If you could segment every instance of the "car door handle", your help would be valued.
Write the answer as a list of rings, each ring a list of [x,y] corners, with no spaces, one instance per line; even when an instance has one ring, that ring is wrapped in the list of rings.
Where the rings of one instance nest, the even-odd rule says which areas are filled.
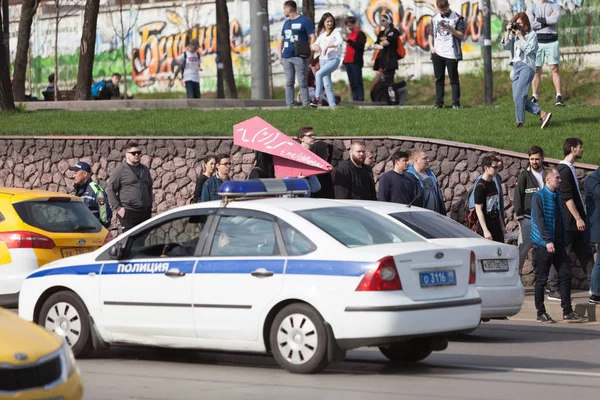
[[[181,271],[177,268],[170,268],[165,274],[166,276],[173,277],[182,277],[186,275],[186,273]]]
[[[252,276],[257,277],[269,277],[274,275],[274,273],[263,268],[259,268],[250,273]]]

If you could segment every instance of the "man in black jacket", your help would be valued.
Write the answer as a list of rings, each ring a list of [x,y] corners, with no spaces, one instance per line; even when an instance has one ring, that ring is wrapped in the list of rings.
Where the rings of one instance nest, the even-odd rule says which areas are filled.
[[[365,146],[363,142],[355,141],[351,143],[350,154],[350,159],[340,162],[337,166],[334,178],[334,191],[336,199],[377,200],[375,186],[372,169],[364,164],[365,156]]]
[[[588,241],[596,244],[597,254],[600,249],[600,168],[599,168],[587,177],[585,183],[585,196],[588,215],[587,224]],[[597,255],[596,260],[591,273],[590,284],[590,295],[589,304],[600,304],[600,257]]]
[[[137,143],[133,142],[129,142],[125,148],[125,161],[117,167],[110,177],[106,191],[113,211],[117,213],[117,217],[122,227],[124,232],[151,218],[153,201],[153,181],[148,168],[141,163],[141,151]]]
[[[525,260],[532,246],[530,238],[531,226],[531,203],[533,195],[544,186],[542,177],[543,173],[543,164],[544,156],[543,149],[537,146],[533,146],[528,150],[529,162],[529,167],[521,172],[515,187],[513,200],[515,215],[518,221],[520,227],[518,244],[519,252],[519,271],[521,271]]]
[[[567,254],[573,252],[576,254],[581,266],[585,267],[592,254],[589,244],[585,242],[586,218],[586,213],[584,203],[574,165],[576,161],[582,158],[583,152],[583,143],[581,139],[577,138],[567,138],[563,145],[563,151],[565,158],[557,167],[561,178],[560,191],[562,194],[561,201],[565,217],[568,240]],[[547,298],[557,300],[551,293]],[[552,274],[549,279],[553,279]]]

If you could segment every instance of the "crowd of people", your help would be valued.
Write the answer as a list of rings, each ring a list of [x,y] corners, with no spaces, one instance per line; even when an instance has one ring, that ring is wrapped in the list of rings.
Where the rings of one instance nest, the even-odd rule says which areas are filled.
[[[529,166],[520,172],[514,192],[514,215],[519,225],[519,238],[520,272],[531,249],[536,278],[535,289],[535,300],[539,322],[554,322],[544,307],[544,292],[548,292],[548,299],[561,301],[564,321],[582,320],[571,307],[571,261],[568,254],[576,254],[582,266],[594,256],[589,243],[600,243],[600,169],[588,176],[585,183],[585,197],[582,193],[573,164],[583,156],[583,142],[578,138],[567,138],[563,144],[564,160],[557,166],[544,166],[544,149],[534,145],[528,150]],[[391,158],[391,169],[382,175],[376,188],[373,170],[375,150],[368,150],[362,141],[353,141],[350,146],[348,159],[340,161],[332,171],[306,177],[310,190],[308,195],[315,198],[383,201],[418,206],[446,215],[444,194],[432,168],[427,152],[421,148],[395,152]],[[153,205],[153,182],[149,168],[140,162],[142,151],[137,143],[131,142],[125,146],[125,159],[112,173],[105,191],[91,179],[92,170],[89,164],[80,162],[69,169],[74,172],[75,194],[81,196],[94,214],[105,227],[111,227],[111,215],[115,214],[122,231],[126,231],[151,217]],[[498,153],[493,152],[483,155],[480,165],[483,173],[476,179],[468,200],[469,215],[466,224],[484,238],[504,243],[507,219],[500,173],[503,167],[502,160]],[[229,154],[206,155],[191,202],[220,200],[219,189],[222,183],[231,179],[232,159]],[[317,140],[313,127],[304,126],[298,129],[296,139],[300,145],[331,164],[333,155],[332,144]],[[275,168],[272,155],[256,151],[255,163],[247,179],[275,178]],[[600,259],[597,259],[592,271],[590,303],[600,304]]]

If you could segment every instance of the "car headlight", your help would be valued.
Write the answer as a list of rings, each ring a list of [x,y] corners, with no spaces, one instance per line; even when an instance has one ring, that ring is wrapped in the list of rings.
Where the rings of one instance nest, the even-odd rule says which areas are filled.
[[[77,365],[75,359],[75,357],[72,350],[68,344],[64,339],[63,344],[60,351],[60,356],[63,367],[63,380],[67,380],[77,369]]]

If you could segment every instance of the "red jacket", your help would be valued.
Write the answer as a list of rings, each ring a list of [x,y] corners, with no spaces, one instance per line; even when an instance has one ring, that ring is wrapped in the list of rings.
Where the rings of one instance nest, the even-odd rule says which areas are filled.
[[[343,63],[345,64],[354,63],[361,65],[363,65],[363,60],[364,50],[366,42],[366,36],[361,30],[357,29],[349,34],[347,42],[346,51]]]

